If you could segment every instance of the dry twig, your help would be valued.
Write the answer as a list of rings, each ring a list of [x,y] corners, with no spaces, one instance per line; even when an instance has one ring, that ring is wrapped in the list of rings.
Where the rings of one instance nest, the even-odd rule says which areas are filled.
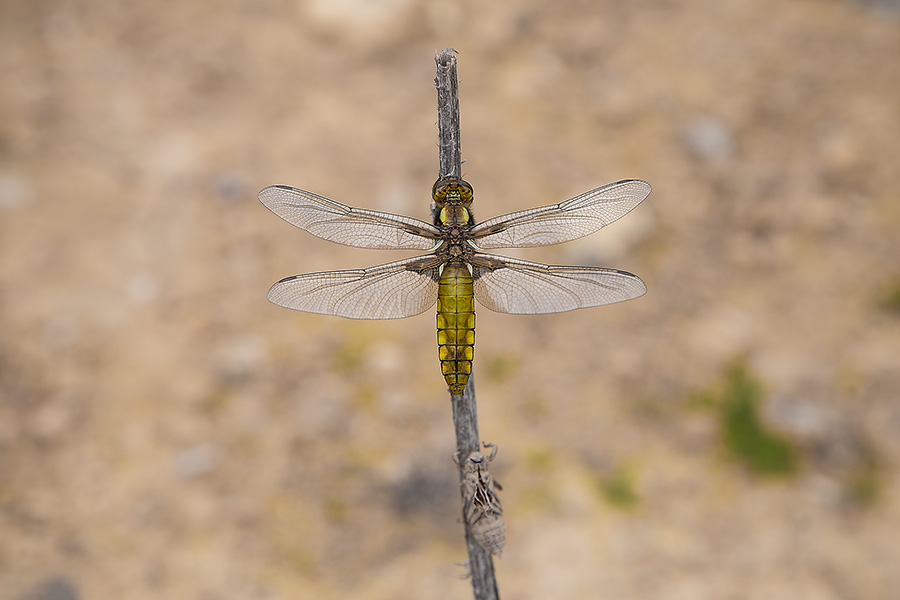
[[[438,98],[438,118],[440,162],[439,179],[452,176],[461,177],[461,155],[457,65],[456,50],[446,49],[435,55],[437,70],[435,81]],[[451,395],[453,418],[456,432],[458,456],[467,456],[480,450],[474,384],[474,378],[470,376],[462,394]],[[491,554],[479,545],[473,534],[464,509],[463,514],[469,558],[468,564],[475,600],[499,600]],[[460,470],[461,493],[465,507],[465,474]]]

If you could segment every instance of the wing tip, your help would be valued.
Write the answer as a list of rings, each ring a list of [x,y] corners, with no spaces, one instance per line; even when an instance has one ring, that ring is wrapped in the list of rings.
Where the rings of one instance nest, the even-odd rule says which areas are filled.
[[[289,186],[278,184],[274,185],[271,185],[264,188],[257,194],[258,199],[265,204],[265,200],[273,190],[289,190],[294,189]]]
[[[278,281],[271,286],[267,292],[266,297],[269,302],[278,306],[285,307],[282,303],[278,301],[280,294],[278,293],[281,285],[285,282],[293,278],[294,277],[289,277]]]
[[[652,187],[650,183],[644,180],[632,178],[633,179],[627,179],[621,180],[611,185],[637,184],[646,188],[646,192],[643,197],[646,198],[652,191]]]
[[[640,284],[637,295],[633,296],[634,299],[639,298],[647,294],[648,289],[645,283],[638,276],[638,280]]]
[[[265,205],[267,205],[267,201],[269,194],[273,188],[275,188],[278,186],[267,186],[258,192],[257,197],[259,201]]]
[[[618,274],[624,277],[634,284],[635,289],[634,294],[629,296],[620,301],[625,301],[641,297],[647,293],[648,289],[642,278],[630,272],[618,269],[612,269]]]

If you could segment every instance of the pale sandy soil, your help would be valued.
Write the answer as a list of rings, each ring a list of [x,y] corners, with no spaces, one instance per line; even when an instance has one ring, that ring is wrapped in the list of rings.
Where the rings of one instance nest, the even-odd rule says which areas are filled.
[[[900,224],[900,12],[890,3],[813,0],[718,3],[356,0],[130,3],[1,0],[0,30],[0,598],[52,600],[102,598],[466,599],[472,596],[458,564],[464,560],[450,411],[436,356],[433,314],[393,322],[360,322],[290,312],[265,302],[267,286],[285,276],[308,271],[371,266],[409,254],[342,248],[289,227],[256,202],[256,191],[275,182],[296,185],[347,203],[425,217],[437,166],[433,51],[452,45],[460,52],[464,171],[476,191],[476,218],[554,202],[617,179],[639,177],[655,186],[649,200],[626,218],[583,242],[513,253],[536,261],[613,266],[642,275],[650,292],[636,302],[558,315],[519,318],[479,310],[476,373],[482,437],[501,446],[495,465],[510,531],[497,567],[502,597],[516,599],[896,600],[900,596],[898,470],[900,446],[900,317],[879,304],[889,286],[898,285]],[[796,447],[801,465],[793,477],[763,478],[723,454],[718,413],[691,400],[718,382],[726,365],[741,357],[766,388],[762,417]],[[630,481],[638,500],[629,509],[609,499],[600,483],[618,475]]]

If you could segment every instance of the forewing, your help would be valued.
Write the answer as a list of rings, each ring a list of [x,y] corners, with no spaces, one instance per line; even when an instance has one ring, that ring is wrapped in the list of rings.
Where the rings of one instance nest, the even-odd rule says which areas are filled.
[[[268,299],[275,304],[288,308],[313,313],[333,315],[357,319],[389,319],[409,317],[423,312],[433,305],[437,299],[440,259],[433,256],[421,256],[360,270],[334,271],[299,275],[281,280],[272,286],[268,293]]]
[[[481,304],[494,311],[513,314],[540,314],[561,312],[619,302],[639,297],[646,292],[646,287],[640,278],[630,273],[613,269],[582,266],[552,266],[488,254],[478,254],[470,259],[473,269],[474,295]]]
[[[649,195],[651,188],[649,184],[640,180],[623,180],[587,192],[558,204],[511,213],[490,219],[476,225],[469,233],[478,247],[486,249],[524,247],[551,245],[573,240],[593,233],[628,213]]]
[[[409,217],[383,212],[350,207],[306,191],[288,186],[276,185],[263,189],[258,196],[263,204],[282,219],[318,237],[349,246],[382,249],[430,249],[435,245],[440,234],[437,228],[425,222]]]

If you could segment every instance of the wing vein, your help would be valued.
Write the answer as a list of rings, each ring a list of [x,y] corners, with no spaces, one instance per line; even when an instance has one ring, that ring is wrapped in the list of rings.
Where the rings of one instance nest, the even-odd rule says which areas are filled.
[[[442,260],[430,254],[359,270],[334,271],[305,274],[286,278],[273,285],[268,294],[268,299],[276,305],[306,312],[333,315],[357,319],[387,319],[402,318],[419,314],[436,303],[438,286],[438,267]]]
[[[472,258],[474,293],[479,303],[494,311],[513,314],[541,314],[561,312],[619,302],[639,297],[646,292],[646,287],[640,278],[628,272],[600,267],[570,266],[554,266],[487,254],[477,254]]]
[[[300,189],[287,186],[278,185],[265,188],[259,194],[260,201],[274,213],[289,223],[323,239],[350,246],[380,249],[412,249],[427,250],[434,246],[436,240],[440,235],[440,230],[428,223],[413,218],[391,213],[351,207]]]
[[[558,204],[514,212],[487,220],[473,227],[470,233],[477,246],[484,249],[525,247],[551,245],[573,240],[593,233],[623,216],[639,204],[650,192],[651,188],[646,182],[638,180],[623,180],[585,193]]]

